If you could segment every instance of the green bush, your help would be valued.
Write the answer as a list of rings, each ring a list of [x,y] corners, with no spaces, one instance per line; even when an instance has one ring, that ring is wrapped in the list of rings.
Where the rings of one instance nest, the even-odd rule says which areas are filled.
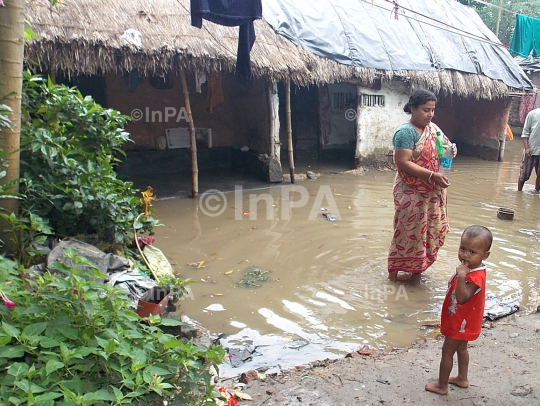
[[[119,180],[113,168],[124,154],[121,146],[129,141],[129,134],[123,130],[128,118],[114,109],[105,109],[88,96],[84,98],[78,90],[62,85],[56,85],[26,71],[23,83],[23,114],[25,118],[21,126],[21,177],[26,180],[21,186],[21,192],[26,197],[21,204],[22,213],[28,212],[47,220],[50,227],[61,236],[71,236],[81,234],[95,234],[103,241],[118,243],[129,240],[135,219],[143,209],[132,183]],[[150,232],[157,223],[152,217],[142,217],[138,223],[140,232]]]
[[[214,395],[209,368],[222,362],[225,353],[221,347],[202,348],[162,332],[160,326],[177,325],[178,321],[152,316],[145,322],[131,310],[127,310],[129,302],[122,292],[94,280],[104,277],[89,263],[66,250],[68,256],[77,268],[56,263],[56,273],[46,272],[42,275],[18,268],[16,263],[0,256],[0,289],[16,306],[10,307],[0,305],[0,405],[106,405],[136,404],[159,405],[166,399],[174,405],[211,405]],[[88,265],[89,272],[76,269],[84,269],[81,265]]]

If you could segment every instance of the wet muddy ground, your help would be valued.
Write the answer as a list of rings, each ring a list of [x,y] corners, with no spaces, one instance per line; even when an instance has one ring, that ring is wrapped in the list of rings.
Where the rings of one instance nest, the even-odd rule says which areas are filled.
[[[424,391],[425,384],[437,378],[443,337],[432,336],[416,341],[411,347],[394,350],[387,354],[355,355],[334,361],[321,361],[309,368],[297,368],[284,373],[245,379],[246,385],[237,387],[241,394],[250,396],[252,401],[240,403],[258,406],[275,406],[302,405],[309,406],[382,405],[400,406],[405,405],[440,405],[465,406],[494,405],[501,406],[536,405],[540,403],[540,378],[538,374],[540,359],[536,356],[540,349],[540,314],[521,317],[513,316],[488,325],[478,339],[469,345],[469,378],[470,386],[466,389],[450,386],[448,395],[442,396]],[[223,380],[220,384],[233,391],[238,383],[236,379]]]
[[[393,203],[392,188],[395,173],[391,171],[350,171],[341,166],[318,166],[315,161],[302,167],[318,173],[318,178],[269,188],[251,189],[252,183],[231,183],[220,193],[220,182],[210,185],[217,190],[196,200],[184,197],[157,200],[154,205],[157,216],[165,226],[156,229],[156,246],[164,252],[180,276],[195,281],[188,296],[180,303],[179,311],[215,335],[221,334],[224,346],[249,351],[235,369],[226,365],[221,372],[222,376],[234,376],[249,369],[265,367],[272,373],[316,360],[338,358],[362,346],[387,351],[395,347],[406,347],[418,338],[433,333],[432,322],[438,319],[448,280],[456,266],[459,237],[464,228],[473,223],[489,226],[495,238],[488,264],[488,294],[510,303],[517,303],[525,313],[539,304],[539,239],[540,197],[534,193],[533,179],[527,183],[523,193],[516,192],[521,150],[521,139],[507,143],[506,162],[490,162],[458,155],[453,164],[448,209],[452,229],[436,263],[422,275],[421,281],[395,285],[387,281],[386,259],[392,232]],[[515,218],[511,221],[499,220],[496,215],[498,206],[515,209]],[[334,214],[339,219],[330,222],[324,215]]]

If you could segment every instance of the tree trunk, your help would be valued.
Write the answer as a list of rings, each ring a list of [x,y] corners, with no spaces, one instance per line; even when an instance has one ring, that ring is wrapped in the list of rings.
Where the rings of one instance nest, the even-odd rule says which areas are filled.
[[[21,103],[22,81],[24,50],[24,0],[4,0],[5,7],[0,7],[0,98],[7,97],[0,102],[7,105],[14,111],[10,118],[12,125],[12,130],[6,129],[0,132],[0,148],[4,153],[9,165],[7,169],[7,175],[1,182],[7,182],[19,178],[19,158],[21,115]],[[0,203],[0,207],[16,213],[18,208],[17,199],[2,199]],[[19,186],[13,186],[12,191],[17,192]],[[0,228],[5,229],[5,224],[0,224]]]

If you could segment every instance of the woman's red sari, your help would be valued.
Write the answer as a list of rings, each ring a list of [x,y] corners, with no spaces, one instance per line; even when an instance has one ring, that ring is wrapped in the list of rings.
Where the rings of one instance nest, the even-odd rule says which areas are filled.
[[[411,176],[398,169],[396,176],[393,190],[395,211],[394,222],[394,233],[389,252],[388,261],[388,272],[403,271],[413,273],[423,273],[436,259],[439,248],[444,244],[445,238],[449,230],[446,205],[447,201],[445,189],[437,186],[432,182],[416,177]],[[424,130],[418,142],[414,145],[412,161],[418,165],[435,172],[439,172],[439,162],[435,145],[436,132],[441,130],[431,122]],[[394,153],[394,162],[396,166]]]

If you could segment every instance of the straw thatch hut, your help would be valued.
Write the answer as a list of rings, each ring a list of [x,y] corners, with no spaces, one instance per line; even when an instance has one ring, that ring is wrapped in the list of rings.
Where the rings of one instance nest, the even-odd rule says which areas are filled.
[[[135,143],[132,151],[128,151],[128,169],[135,173],[144,159],[145,174],[155,168],[159,172],[189,169],[190,155],[186,143],[187,117],[178,72],[186,72],[195,126],[200,128],[198,158],[201,169],[256,161],[257,154],[266,154],[280,162],[280,146],[285,144],[285,111],[279,100],[283,93],[283,80],[292,80],[292,129],[297,155],[303,157],[345,156],[353,165],[387,160],[394,127],[406,119],[401,108],[413,88],[428,88],[441,95],[438,123],[450,137],[468,147],[459,149],[495,159],[499,151],[498,136],[508,117],[507,96],[518,89],[484,75],[440,68],[421,70],[374,68],[339,63],[296,45],[275,31],[266,20],[254,21],[257,38],[251,54],[253,79],[249,83],[238,81],[234,75],[238,34],[238,28],[221,26],[204,21],[202,29],[191,27],[189,0],[162,0],[157,3],[134,0],[106,2],[102,0],[66,0],[52,9],[48,0],[34,0],[28,3],[27,18],[29,25],[40,37],[26,46],[26,57],[57,79],[76,84],[103,104],[135,118],[127,127]],[[266,174],[267,180],[280,180],[280,173]],[[238,150],[245,145],[251,153],[244,157]],[[345,113],[351,109],[356,112],[353,121]],[[263,4],[263,15],[270,9],[266,0]]]

